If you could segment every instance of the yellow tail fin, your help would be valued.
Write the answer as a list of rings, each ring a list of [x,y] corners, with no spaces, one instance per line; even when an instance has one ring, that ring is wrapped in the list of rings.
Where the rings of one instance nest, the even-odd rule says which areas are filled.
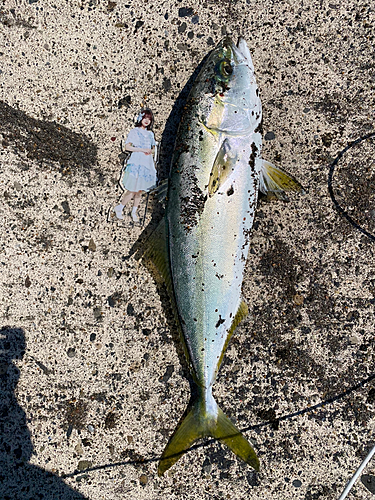
[[[254,450],[248,441],[217,405],[212,396],[211,391],[205,394],[201,394],[197,401],[192,407],[174,433],[164,451],[158,467],[158,472],[159,476],[163,475],[165,471],[177,462],[196,440],[205,436],[212,436],[228,446],[236,455],[250,465],[257,471],[259,470],[259,461]]]

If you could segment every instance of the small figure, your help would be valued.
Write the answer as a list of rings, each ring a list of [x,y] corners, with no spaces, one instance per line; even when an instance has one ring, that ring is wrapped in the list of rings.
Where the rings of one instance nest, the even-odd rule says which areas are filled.
[[[130,131],[125,141],[124,151],[130,151],[131,155],[127,162],[125,171],[121,178],[120,183],[124,190],[118,205],[113,209],[118,219],[123,220],[123,211],[124,207],[130,200],[134,198],[133,207],[131,212],[131,216],[134,222],[138,222],[137,209],[143,192],[146,192],[156,185],[157,177],[153,157],[153,149],[156,143],[152,129],[153,121],[153,112],[149,109],[143,109],[137,117],[135,127]]]

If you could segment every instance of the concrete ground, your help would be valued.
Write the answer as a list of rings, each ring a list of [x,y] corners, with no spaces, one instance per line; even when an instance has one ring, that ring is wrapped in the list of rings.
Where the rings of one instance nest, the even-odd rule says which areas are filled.
[[[369,137],[348,150],[337,164],[331,184],[338,203],[365,234],[338,213],[328,191],[328,172],[335,157],[351,142],[374,131],[374,10],[370,1],[328,0],[286,1],[258,0],[188,3],[178,1],[30,0],[3,0],[0,4],[0,181],[1,215],[0,266],[1,306],[0,499],[84,499],[96,500],[249,499],[296,500],[335,499],[375,442],[374,327],[375,281],[374,273],[375,195],[374,141]],[[164,177],[188,83],[202,59],[226,33],[245,36],[251,49],[264,110],[264,158],[286,168],[302,182],[307,194],[291,196],[289,203],[263,199],[259,203],[243,288],[250,313],[238,328],[228,348],[214,390],[219,404],[253,442],[262,464],[258,475],[219,443],[203,440],[160,479],[157,475],[157,461],[189,401],[189,383],[164,292],[130,252],[143,231],[128,218],[122,223],[107,223],[107,210],[119,197],[120,137],[128,132],[141,105],[147,104],[155,111],[155,138],[163,143],[160,170]],[[358,481],[348,498],[369,500],[373,495]],[[151,226],[161,211],[152,200],[145,224]],[[375,474],[375,461],[371,461],[365,473]]]

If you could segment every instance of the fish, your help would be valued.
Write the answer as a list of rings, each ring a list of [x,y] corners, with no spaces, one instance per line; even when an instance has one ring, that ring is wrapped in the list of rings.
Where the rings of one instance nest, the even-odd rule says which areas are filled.
[[[229,341],[239,323],[248,313],[248,307],[242,298],[241,289],[259,191],[284,199],[286,191],[302,191],[302,186],[294,177],[261,158],[262,138],[262,107],[249,48],[243,36],[236,43],[228,36],[220,41],[204,62],[187,98],[177,132],[168,182],[165,214],[159,225],[149,239],[143,258],[146,264],[156,271],[166,285],[187,361],[194,385],[190,404],[162,454],[157,473],[162,476],[199,438],[211,436],[228,446],[234,453],[258,472],[260,464],[257,455],[249,441],[219,407],[214,398],[212,388]]]

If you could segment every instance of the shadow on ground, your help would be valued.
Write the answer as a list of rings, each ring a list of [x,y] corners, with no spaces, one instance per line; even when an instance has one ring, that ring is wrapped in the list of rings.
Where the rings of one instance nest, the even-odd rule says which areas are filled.
[[[40,165],[46,164],[50,166],[57,162],[63,175],[71,174],[80,171],[87,173],[97,165],[97,145],[91,142],[86,135],[77,133],[57,123],[33,118],[21,110],[13,108],[4,102],[0,100],[0,135],[2,135],[2,144],[4,148],[10,147],[20,156],[25,155],[27,159],[40,161]],[[23,168],[27,171],[28,165],[24,162]]]
[[[34,451],[30,433],[27,426],[25,413],[18,403],[14,393],[20,376],[19,371],[12,360],[22,359],[25,351],[25,336],[23,330],[19,328],[2,327],[0,331],[0,499],[5,500],[85,500],[85,497],[65,484],[60,478],[49,472],[29,463],[31,457]]]

